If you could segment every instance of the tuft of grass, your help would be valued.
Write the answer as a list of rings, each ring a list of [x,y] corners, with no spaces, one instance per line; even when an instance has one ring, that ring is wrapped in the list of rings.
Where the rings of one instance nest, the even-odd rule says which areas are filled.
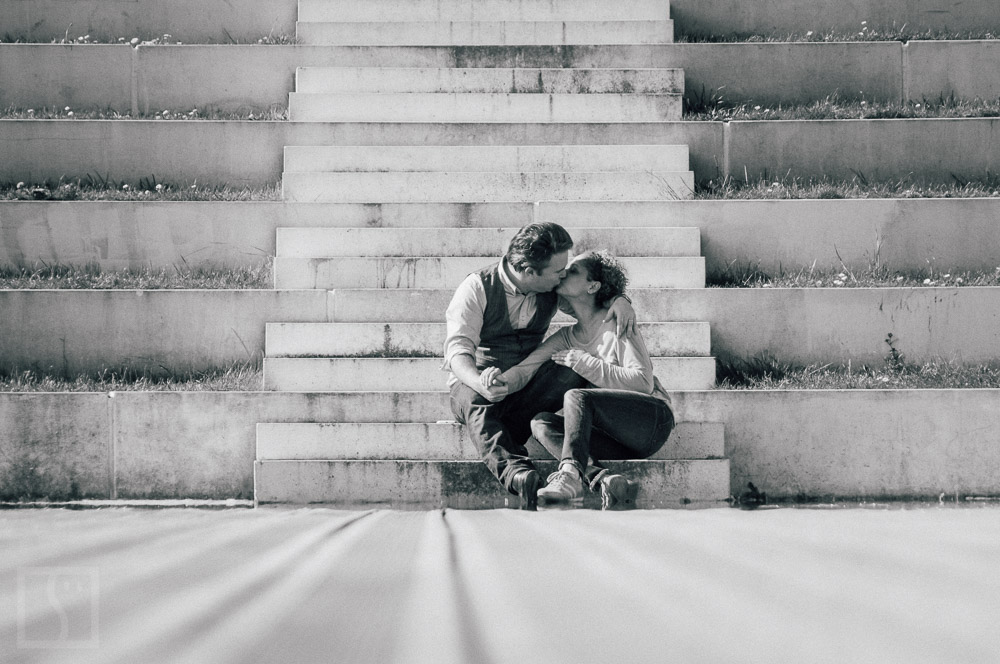
[[[170,183],[158,182],[155,174],[128,181],[118,180],[96,174],[89,174],[81,178],[49,180],[38,182],[15,182],[0,183],[0,200],[101,201],[281,201],[281,183],[262,186],[199,185],[196,180],[192,183]]]
[[[0,371],[0,392],[105,392],[128,391],[261,391],[263,383],[262,370],[258,361],[235,363],[225,367],[196,371],[174,372],[162,367],[157,370],[128,368],[108,369],[96,373],[66,377],[55,372],[36,369]]]
[[[683,115],[684,121],[763,121],[786,120],[838,120],[991,118],[1000,116],[1000,99],[959,99],[953,94],[902,102],[894,102],[860,99],[843,99],[837,93],[806,104],[785,105],[747,100],[726,100],[724,88],[709,90],[703,87],[685,94]]]
[[[886,266],[873,263],[863,269],[852,270],[843,265],[842,271],[818,270],[813,266],[787,271],[780,267],[776,275],[762,270],[758,264],[733,261],[722,271],[709,274],[707,280],[708,287],[747,288],[881,288],[898,287],[902,288],[925,287],[1000,287],[1000,266],[991,272],[953,271],[942,271],[929,264],[926,269],[909,271],[893,270]]]
[[[111,108],[99,109],[88,108],[76,109],[70,106],[42,106],[37,108],[10,105],[0,110],[0,119],[17,120],[156,120],[183,121],[286,121],[288,117],[287,108],[277,104],[264,107],[246,105],[233,110],[221,110],[211,107],[187,109],[162,109],[134,115]]]
[[[257,265],[227,268],[189,268],[185,266],[158,269],[148,268],[132,268],[121,270],[104,270],[97,263],[84,266],[44,265],[30,268],[18,267],[0,267],[0,289],[112,289],[135,290],[184,289],[216,289],[220,290],[269,289],[273,287],[272,260],[268,259]]]
[[[957,31],[935,29],[919,30],[912,28],[907,24],[898,25],[894,22],[889,26],[868,25],[868,21],[861,21],[855,30],[834,29],[822,30],[808,30],[778,33],[733,32],[717,35],[694,33],[676,36],[677,43],[732,43],[737,42],[760,43],[791,42],[813,42],[822,43],[845,42],[898,41],[905,43],[912,40],[938,41],[943,40],[992,40],[1000,38],[1000,33],[990,29]]]
[[[781,362],[770,356],[737,360],[719,360],[717,364],[717,389],[755,390],[916,389],[1000,389],[1000,364],[966,365],[941,360],[917,364],[906,362],[902,354],[890,344],[890,351],[882,364],[854,366],[833,364],[797,366]]]
[[[71,37],[72,22],[61,38],[52,39],[44,42],[22,35],[4,34],[0,39],[0,43],[24,44],[37,43],[68,45],[126,45],[131,47],[165,45],[183,45],[184,42],[177,40],[170,34],[165,34],[153,36],[147,33],[142,36],[135,35],[130,37],[110,37],[87,34]],[[299,43],[296,36],[272,32],[255,39],[245,40],[235,39],[226,32],[227,43],[234,44],[286,45]]]
[[[1000,197],[1000,177],[990,174],[980,179],[963,179],[953,174],[951,183],[918,183],[909,178],[886,181],[871,181],[861,172],[856,172],[851,180],[836,180],[829,178],[811,178],[763,175],[756,179],[740,179],[728,176],[722,178],[705,180],[696,183],[694,198],[701,200],[845,199],[892,198],[967,198]]]

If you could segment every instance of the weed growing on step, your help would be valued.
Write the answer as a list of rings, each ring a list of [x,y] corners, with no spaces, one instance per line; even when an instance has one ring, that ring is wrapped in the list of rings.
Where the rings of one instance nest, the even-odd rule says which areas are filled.
[[[891,344],[890,349],[882,363],[861,366],[824,364],[814,364],[803,367],[781,362],[769,356],[746,359],[718,359],[717,364],[717,389],[756,390],[886,389],[1000,389],[1000,364],[967,365],[941,360],[922,363],[909,363]]]
[[[273,285],[272,260],[266,260],[257,265],[227,268],[191,268],[184,265],[158,269],[144,267],[115,270],[105,270],[95,263],[84,266],[40,265],[29,268],[0,267],[0,289],[105,289],[138,290],[178,289],[219,290],[271,289]]]
[[[240,362],[227,367],[197,371],[173,372],[163,367],[156,369],[133,369],[129,368],[107,369],[94,373],[68,377],[61,373],[53,370],[36,369],[0,371],[0,392],[105,392],[128,391],[261,391],[263,383],[263,375],[259,362]]]
[[[852,269],[842,266],[840,270],[816,270],[815,265],[792,270],[780,267],[776,273],[770,273],[760,268],[759,264],[733,261],[724,270],[707,274],[708,287],[740,288],[887,288],[942,287],[946,288],[969,287],[1000,287],[1000,266],[992,271],[979,272],[965,271],[941,271],[929,262],[924,270],[893,270],[887,266],[874,263],[861,269]]]
[[[915,40],[939,41],[944,40],[992,40],[1000,38],[1000,33],[990,29],[957,31],[936,29],[918,30],[906,24],[897,25],[894,21],[890,26],[869,25],[869,21],[860,21],[856,30],[834,29],[807,29],[793,32],[771,33],[737,32],[714,35],[693,33],[674,37],[676,43],[736,43],[815,42],[819,43],[897,41],[904,43]]]
[[[927,183],[917,182],[908,177],[887,181],[873,181],[868,179],[863,172],[855,171],[852,180],[836,180],[828,178],[811,178],[763,175],[755,179],[740,179],[729,176],[719,179],[704,180],[696,183],[694,198],[702,200],[762,200],[785,199],[884,199],[907,198],[1000,198],[1000,177],[991,174],[979,179],[966,179],[953,174],[951,183]]]
[[[114,179],[96,174],[89,174],[81,178],[54,180],[50,179],[39,182],[0,183],[0,201],[223,201],[281,201],[281,184],[259,186],[201,185],[196,182],[182,184],[158,182],[154,175],[127,181]]]
[[[684,121],[760,121],[783,120],[849,120],[906,119],[951,119],[1000,117],[1000,99],[959,99],[953,94],[904,102],[889,102],[859,98],[845,99],[836,94],[805,104],[788,104],[756,102],[752,100],[727,100],[724,89],[709,90],[703,89],[690,91],[685,95],[683,117]]]
[[[147,34],[140,36],[135,35],[128,37],[112,37],[88,34],[71,36],[72,22],[62,37],[45,41],[41,41],[22,35],[4,34],[0,39],[0,43],[27,44],[91,45],[127,45],[132,47],[166,45],[182,45],[185,43],[178,40],[169,34],[154,36]],[[299,43],[295,35],[277,34],[272,31],[255,39],[236,39],[223,29],[227,39],[220,43],[236,44],[287,45]],[[198,43],[218,43],[211,41]]]
[[[26,107],[12,105],[0,110],[0,119],[15,120],[148,120],[193,121],[286,121],[288,117],[287,108],[279,105],[272,105],[267,107],[245,106],[229,110],[221,110],[207,107],[188,109],[162,109],[136,114],[109,108],[103,109],[75,109],[71,106],[57,107]]]

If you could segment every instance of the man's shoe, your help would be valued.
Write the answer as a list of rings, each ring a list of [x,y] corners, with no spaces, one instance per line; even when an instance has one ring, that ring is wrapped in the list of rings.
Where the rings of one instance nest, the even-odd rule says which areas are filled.
[[[599,479],[602,510],[627,510],[635,508],[639,485],[628,480],[625,476],[617,474],[605,474]]]
[[[576,502],[582,502],[584,491],[582,481],[578,475],[569,472],[557,471],[548,477],[546,487],[538,491],[538,499],[541,504],[546,504]]]
[[[538,493],[540,478],[536,470],[529,469],[521,471],[515,475],[511,483],[512,488],[518,495],[520,499],[520,510],[536,511],[538,502]]]

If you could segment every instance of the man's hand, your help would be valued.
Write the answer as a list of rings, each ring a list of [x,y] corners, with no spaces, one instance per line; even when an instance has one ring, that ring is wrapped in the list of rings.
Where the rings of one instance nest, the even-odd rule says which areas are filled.
[[[494,403],[500,401],[507,396],[508,392],[507,380],[500,374],[502,373],[498,367],[488,367],[480,373],[479,386],[475,388],[481,395],[489,401]]]
[[[636,318],[634,309],[628,300],[624,296],[620,296],[615,299],[606,316],[603,322],[607,322],[614,318],[616,322],[616,336],[620,338],[629,333],[636,334]]]
[[[551,360],[557,364],[570,368],[573,368],[574,364],[583,356],[586,355],[586,352],[578,349],[570,349],[568,350],[558,351],[551,356]]]

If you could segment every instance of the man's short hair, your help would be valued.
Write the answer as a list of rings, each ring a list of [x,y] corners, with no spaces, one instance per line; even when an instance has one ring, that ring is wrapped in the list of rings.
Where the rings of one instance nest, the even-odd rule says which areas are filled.
[[[506,259],[509,265],[518,272],[522,272],[530,267],[536,272],[540,272],[547,266],[553,255],[570,250],[573,246],[573,242],[569,234],[562,226],[549,222],[529,224],[521,228],[511,241],[506,254]]]

